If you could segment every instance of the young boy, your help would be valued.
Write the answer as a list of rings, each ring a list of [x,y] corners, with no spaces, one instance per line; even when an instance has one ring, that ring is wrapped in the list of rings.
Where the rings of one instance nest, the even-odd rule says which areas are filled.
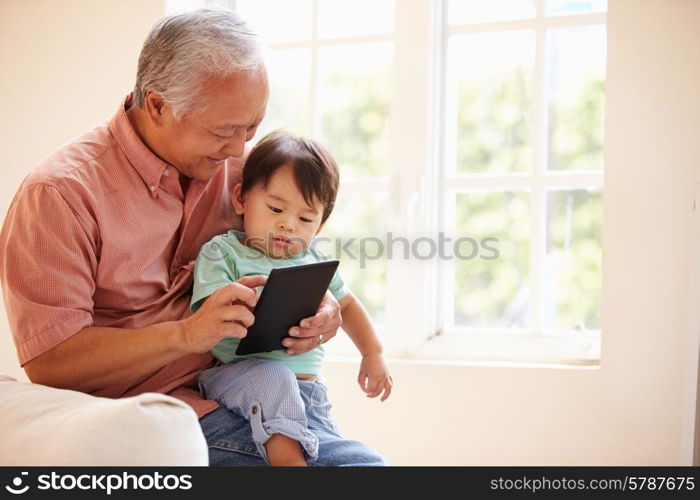
[[[232,201],[236,213],[243,217],[244,232],[233,231],[217,236],[203,246],[195,266],[193,295],[191,304],[193,312],[217,289],[245,276],[268,275],[273,268],[301,265],[325,260],[324,256],[310,246],[332,212],[340,179],[335,161],[323,147],[311,140],[296,137],[278,130],[264,137],[251,152],[244,167],[242,182],[234,187]],[[211,353],[224,365],[204,371],[200,377],[200,388],[206,398],[213,399],[251,422],[253,438],[260,454],[271,465],[307,465],[306,458],[313,460],[318,457],[318,439],[309,428],[308,416],[313,416],[313,425],[323,425],[336,434],[337,427],[329,415],[325,387],[318,378],[324,349],[320,339],[318,347],[302,354],[288,355],[284,350],[241,356],[234,354],[240,339],[229,337],[217,344]],[[358,382],[369,398],[382,394],[381,401],[389,397],[393,383],[382,355],[382,348],[367,312],[336,272],[329,289],[339,302],[342,316],[342,326],[362,354]],[[312,382],[317,385],[311,398],[299,391],[299,384]]]

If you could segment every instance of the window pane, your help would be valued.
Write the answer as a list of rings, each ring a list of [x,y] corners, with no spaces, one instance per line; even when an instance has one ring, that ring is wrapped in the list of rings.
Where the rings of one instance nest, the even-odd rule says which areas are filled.
[[[448,117],[456,127],[456,148],[457,171],[461,173],[492,172],[510,172],[530,170],[532,163],[532,82],[535,40],[533,32],[529,31],[454,36],[450,41],[448,51],[448,98],[453,100],[446,108],[457,112]]]
[[[318,0],[318,34],[320,38],[332,38],[385,33],[390,33],[394,31],[394,0]]]
[[[591,170],[603,168],[603,131],[604,91],[606,64],[606,32],[604,26],[589,26],[585,27],[550,30],[547,35],[549,80],[548,85],[549,139],[548,168],[552,170]]]
[[[560,15],[583,14],[598,12],[605,12],[607,9],[607,0],[546,0],[545,5],[545,9],[546,15]]]
[[[312,0],[236,0],[236,10],[268,43],[300,40],[310,40],[312,31]]]
[[[311,49],[275,50],[269,54],[267,65],[270,76],[270,84],[271,88],[266,115],[258,132],[258,137],[261,137],[268,132],[278,128],[284,128],[295,134],[307,136],[311,134],[311,101],[310,97],[311,65]]]
[[[205,6],[203,0],[165,0],[165,15],[171,15],[190,11],[199,9]]]
[[[571,329],[578,324],[588,329],[600,329],[601,279],[602,196],[601,191],[596,190],[549,191],[547,198],[548,212],[544,291],[545,303],[545,328],[552,330]]]
[[[385,317],[385,306],[387,262],[385,252],[379,252],[380,248],[373,238],[384,241],[385,228],[383,224],[387,206],[386,195],[366,195],[344,194],[341,186],[341,192],[338,197],[335,208],[319,236],[331,239],[330,243],[327,239],[318,240],[317,249],[340,260],[340,268],[344,281],[363,303],[375,323],[382,324]]]
[[[470,238],[479,242],[478,256],[468,259],[474,252],[474,242],[468,241],[460,245],[460,252],[455,260],[454,274],[456,291],[454,320],[457,326],[476,327],[526,327],[529,323],[529,307],[530,285],[529,266],[531,221],[530,194],[522,192],[495,192],[483,193],[471,192],[457,195],[456,206],[456,229],[455,238]],[[495,237],[498,241],[484,240]]]
[[[391,84],[391,71],[393,47],[392,43],[374,43],[370,44],[356,44],[332,47],[322,47],[319,51],[320,84],[319,93],[321,117],[321,137],[334,155],[341,169],[341,180],[386,176],[389,169],[389,127]]]
[[[449,25],[470,24],[484,22],[492,22],[508,20],[533,18],[535,15],[535,9],[532,0],[449,0],[448,7],[448,21]]]

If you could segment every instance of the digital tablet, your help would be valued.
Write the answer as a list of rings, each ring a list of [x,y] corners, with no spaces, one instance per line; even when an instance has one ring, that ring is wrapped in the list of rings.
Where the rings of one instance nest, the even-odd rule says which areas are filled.
[[[339,264],[338,260],[330,260],[324,262],[273,269],[270,274],[254,310],[255,322],[247,331],[247,335],[240,340],[236,354],[241,355],[284,349],[282,339],[289,336],[288,331],[293,326],[299,325],[301,320],[315,315]]]

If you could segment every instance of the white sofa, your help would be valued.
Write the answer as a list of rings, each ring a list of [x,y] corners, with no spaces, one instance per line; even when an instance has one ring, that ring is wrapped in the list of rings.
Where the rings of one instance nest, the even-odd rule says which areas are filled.
[[[119,399],[99,398],[74,391],[57,389],[27,382],[20,382],[11,377],[0,374],[0,466],[208,466],[207,446],[195,413],[188,405],[172,397],[154,393],[147,393],[134,397]]]

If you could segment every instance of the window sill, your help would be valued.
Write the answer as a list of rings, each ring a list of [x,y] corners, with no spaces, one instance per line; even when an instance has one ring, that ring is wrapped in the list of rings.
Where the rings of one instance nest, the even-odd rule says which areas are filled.
[[[599,332],[588,332],[541,336],[504,334],[481,335],[477,334],[452,333],[436,336],[423,342],[412,350],[399,350],[385,349],[386,357],[393,363],[404,363],[463,366],[537,368],[584,368],[595,369],[600,367],[601,337]],[[358,362],[359,355],[346,335],[339,335],[332,342],[332,347],[328,349],[326,359],[332,362]]]
[[[544,362],[508,361],[482,361],[459,359],[434,359],[410,357],[404,357],[388,356],[386,361],[392,365],[436,366],[487,368],[528,369],[582,370],[599,370],[600,364],[584,364]],[[324,362],[340,364],[348,364],[359,366],[360,358],[359,354],[355,356],[333,355],[327,355]]]
[[[599,367],[600,363],[601,341],[599,333],[587,333],[560,335],[485,335],[452,333],[433,337],[425,342],[411,353],[411,357],[426,360],[477,363],[491,365],[500,365],[504,363],[509,366],[538,365],[577,366]]]

